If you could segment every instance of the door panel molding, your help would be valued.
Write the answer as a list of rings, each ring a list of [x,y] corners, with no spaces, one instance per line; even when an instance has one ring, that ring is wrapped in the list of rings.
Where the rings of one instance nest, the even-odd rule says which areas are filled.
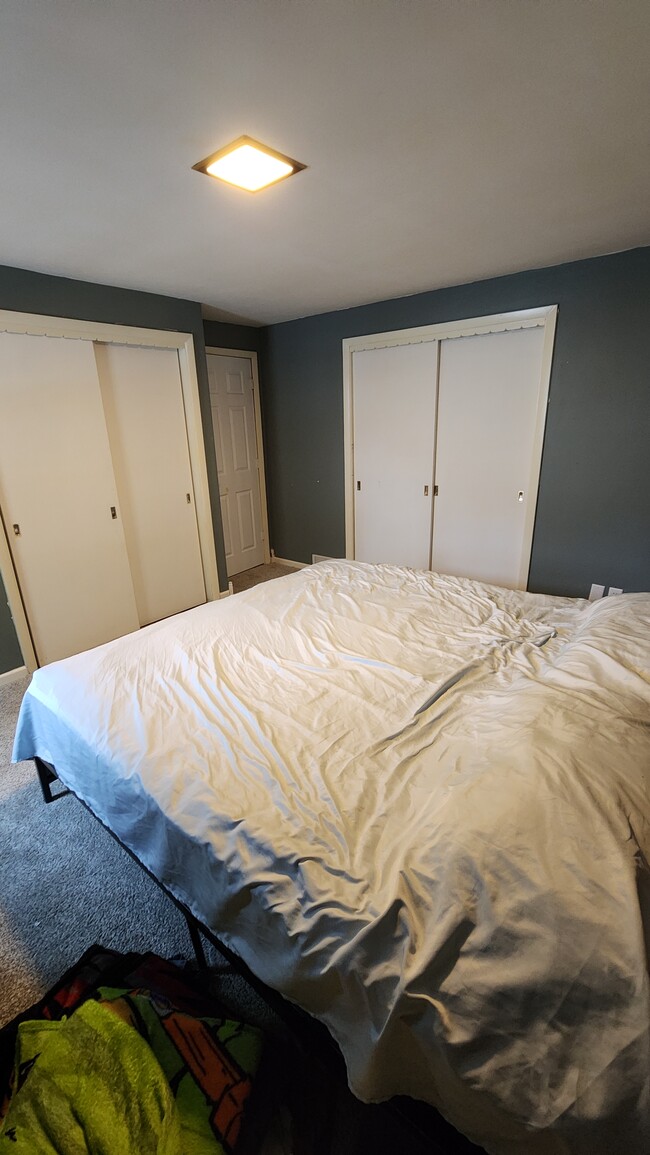
[[[212,346],[206,346],[206,355],[237,357],[250,359],[253,385],[253,397],[255,420],[255,432],[257,451],[260,498],[262,540],[264,555],[264,564],[270,564],[271,558],[269,539],[268,508],[267,501],[264,449],[262,426],[258,363],[258,355],[254,351]]]

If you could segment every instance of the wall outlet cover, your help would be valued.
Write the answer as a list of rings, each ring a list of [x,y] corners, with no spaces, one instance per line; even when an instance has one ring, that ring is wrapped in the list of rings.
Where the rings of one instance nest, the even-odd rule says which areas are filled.
[[[591,587],[588,600],[592,601],[597,600],[603,597],[605,592],[605,586],[593,583]]]
[[[609,587],[607,592],[607,596],[620,595],[623,593],[623,589],[616,587]]]

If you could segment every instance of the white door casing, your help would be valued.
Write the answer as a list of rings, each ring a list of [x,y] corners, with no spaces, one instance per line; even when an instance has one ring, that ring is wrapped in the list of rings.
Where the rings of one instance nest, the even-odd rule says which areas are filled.
[[[238,351],[217,350],[208,348],[207,358],[211,405],[220,493],[222,521],[228,577],[269,561],[263,460],[255,354]]]
[[[353,358],[354,390],[354,454],[355,558],[362,561],[395,563],[420,568],[429,567],[432,512],[438,343],[432,342],[356,351]]]
[[[137,607],[141,626],[203,603],[206,599],[177,350],[97,343],[95,349],[102,397]]]
[[[2,384],[2,419],[0,423],[0,503],[9,545],[39,664],[50,662],[137,629],[139,624],[106,430],[92,342],[0,332],[0,380]]]

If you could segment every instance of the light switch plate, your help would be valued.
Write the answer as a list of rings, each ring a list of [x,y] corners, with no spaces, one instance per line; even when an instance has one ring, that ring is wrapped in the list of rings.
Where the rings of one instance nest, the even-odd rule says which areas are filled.
[[[592,601],[597,600],[603,597],[605,592],[605,586],[593,583],[591,587],[589,595],[589,600]]]

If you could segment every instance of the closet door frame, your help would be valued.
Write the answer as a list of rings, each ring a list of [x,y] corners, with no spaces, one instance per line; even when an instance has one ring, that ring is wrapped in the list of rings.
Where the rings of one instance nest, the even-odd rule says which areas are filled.
[[[85,321],[71,318],[51,317],[0,309],[0,332],[56,337],[114,344],[143,346],[176,350],[178,354],[197,522],[207,600],[214,600],[222,596],[219,585],[199,394],[193,334]],[[9,607],[27,671],[34,672],[38,664],[7,537],[8,529],[0,516],[0,571],[6,590]]]
[[[345,506],[345,557],[353,561],[355,557],[354,437],[354,395],[353,358],[355,352],[424,342],[449,340],[461,337],[539,326],[545,328],[534,440],[528,482],[528,492],[535,495],[527,510],[523,538],[522,558],[519,577],[521,589],[527,587],[538,492],[558,305],[549,305],[535,308],[422,326],[344,339],[342,343],[343,364]],[[437,391],[439,382],[435,381],[431,386]],[[435,497],[433,518],[435,523]]]

